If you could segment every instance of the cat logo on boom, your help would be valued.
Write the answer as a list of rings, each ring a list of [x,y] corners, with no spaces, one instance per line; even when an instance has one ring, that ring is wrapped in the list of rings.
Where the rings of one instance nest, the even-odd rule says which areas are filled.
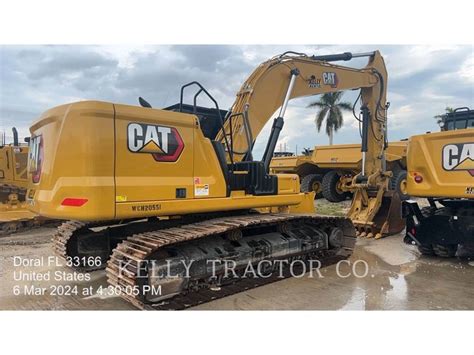
[[[338,78],[336,73],[334,72],[323,72],[323,83],[332,87],[332,88],[336,88],[338,84]]]
[[[442,162],[444,169],[448,171],[468,171],[470,175],[474,177],[474,143],[463,143],[459,144],[449,144],[443,147]]]
[[[130,123],[128,126],[127,138],[128,148],[132,153],[144,153],[151,154],[156,161],[163,162],[176,162],[184,148],[184,143],[176,128],[157,125],[153,125],[138,123]]]

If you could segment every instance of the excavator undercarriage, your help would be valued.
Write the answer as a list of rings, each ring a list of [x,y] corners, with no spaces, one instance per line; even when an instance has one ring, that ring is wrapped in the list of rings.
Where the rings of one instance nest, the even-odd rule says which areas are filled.
[[[208,215],[199,215],[181,219],[160,221],[132,221],[121,225],[101,227],[101,223],[65,222],[53,238],[56,253],[78,269],[90,271],[106,267],[108,281],[113,286],[113,291],[140,308],[169,309],[182,309],[250,288],[291,276],[303,274],[346,258],[351,255],[355,242],[355,230],[348,219],[339,217],[326,217],[311,215],[277,214],[267,214],[240,212],[212,218]],[[109,251],[114,248],[108,261]]]

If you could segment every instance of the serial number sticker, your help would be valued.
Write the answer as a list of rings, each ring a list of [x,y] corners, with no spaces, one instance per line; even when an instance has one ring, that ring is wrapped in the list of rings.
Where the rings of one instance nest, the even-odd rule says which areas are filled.
[[[156,211],[161,210],[161,204],[152,204],[148,205],[131,205],[132,211],[142,212],[151,211]]]
[[[194,190],[195,188],[195,196],[209,196],[209,184],[196,184]]]

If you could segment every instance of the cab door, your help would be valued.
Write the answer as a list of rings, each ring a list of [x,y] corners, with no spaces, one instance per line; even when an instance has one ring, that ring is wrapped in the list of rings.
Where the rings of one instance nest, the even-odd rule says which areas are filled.
[[[197,126],[195,116],[170,111],[123,105],[115,105],[115,123],[116,159],[115,163],[116,197],[116,203],[121,203],[183,199],[192,199],[194,194],[193,187],[193,131]]]

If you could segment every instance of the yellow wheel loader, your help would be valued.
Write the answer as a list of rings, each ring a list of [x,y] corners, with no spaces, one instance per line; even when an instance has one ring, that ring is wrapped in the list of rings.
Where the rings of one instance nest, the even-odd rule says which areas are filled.
[[[365,203],[372,205],[373,199],[384,196],[390,176],[384,169],[384,156],[386,71],[380,52],[360,54],[347,53],[324,56],[312,56],[288,51],[259,65],[241,87],[229,112],[220,110],[217,102],[201,84],[194,82],[182,86],[180,103],[164,109],[155,109],[145,100],[139,97],[140,107],[106,102],[86,101],[63,105],[46,111],[31,127],[29,174],[31,182],[28,198],[32,210],[42,216],[70,220],[59,227],[53,238],[56,253],[81,269],[92,270],[105,267],[109,283],[126,299],[139,307],[163,307],[164,300],[172,308],[181,308],[258,285],[262,277],[249,277],[245,272],[255,266],[266,272],[274,272],[278,262],[284,265],[298,261],[304,265],[316,259],[325,265],[350,255],[354,246],[356,232],[349,218],[319,216],[315,214],[313,193],[300,193],[299,178],[294,174],[270,174],[269,167],[283,124],[288,101],[293,98],[350,89],[360,89],[364,118],[364,168],[353,187],[365,191],[361,194],[360,223],[364,223]],[[252,147],[260,131],[277,110],[262,160],[253,160]],[[354,57],[369,57],[368,65],[361,70],[330,63]],[[200,106],[196,102],[204,96],[214,104],[214,109]],[[192,104],[186,104],[183,99],[192,87]],[[374,195],[378,189],[384,189],[380,195]],[[227,273],[229,264],[233,272]]]
[[[272,160],[270,167],[276,173],[296,173],[300,177],[302,193],[314,191],[317,197],[322,197],[331,202],[340,202],[352,197],[350,186],[354,176],[360,173],[362,164],[360,144],[343,144],[341,145],[315,146],[308,155],[288,156],[275,156]],[[393,173],[389,186],[391,190],[396,190],[402,200],[407,199],[406,182],[406,153],[408,141],[389,142],[386,152],[387,169]]]
[[[403,202],[403,212],[406,219],[406,235],[405,240],[415,243],[423,255],[436,255],[442,257],[454,257],[458,251],[458,256],[474,255],[474,111],[467,108],[458,108],[452,113],[446,114],[441,122],[443,127],[440,132],[417,135],[410,138],[408,152],[408,192],[411,196],[427,198],[430,205],[421,208],[417,201],[410,200]]]
[[[4,144],[5,139],[2,135],[3,141],[0,145],[0,234],[5,234],[21,230],[22,228],[34,226],[40,223],[40,221],[35,214],[29,211],[25,203],[25,197],[28,183],[27,174],[27,164],[28,148],[27,144],[19,143],[17,130],[13,127],[13,143],[9,144]]]

